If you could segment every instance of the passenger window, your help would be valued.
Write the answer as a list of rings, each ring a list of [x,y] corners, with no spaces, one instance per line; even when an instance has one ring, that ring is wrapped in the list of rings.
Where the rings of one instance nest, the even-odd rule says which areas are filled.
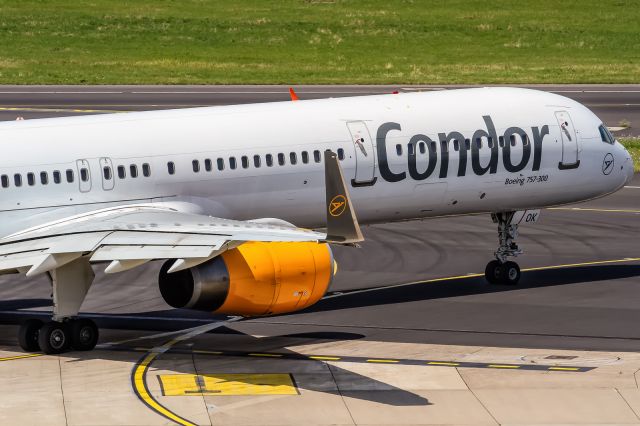
[[[301,155],[302,161],[305,165],[306,164],[309,162],[309,156],[307,151],[302,151]]]
[[[337,151],[338,159],[340,160],[344,160],[345,156],[344,153],[344,149],[340,148]],[[402,148],[399,149],[402,150]],[[398,146],[400,146],[399,144]]]
[[[16,187],[21,187],[22,183],[22,178],[20,174],[14,174],[14,183]]]
[[[52,174],[53,174],[53,180],[55,184],[60,184],[61,182],[61,175],[60,171],[56,170],[54,170]]]
[[[272,167],[273,165],[273,156],[270,154],[266,154],[265,158],[267,167]]]
[[[253,159],[254,161],[254,167],[259,168],[261,164],[261,159],[259,155],[254,155]]]
[[[132,164],[131,166],[130,164],[130,176],[133,178],[137,178],[138,176],[138,170],[136,165]]]
[[[109,166],[105,166],[104,168],[103,166],[103,178],[106,180],[111,180],[112,178],[112,174],[111,169]]]
[[[415,144],[411,143],[408,143],[407,145],[408,151],[408,155],[410,156],[415,155]]]
[[[66,179],[68,183],[72,183],[74,180],[74,174],[73,170],[69,169],[67,169],[66,172]]]
[[[459,143],[457,139],[456,138],[453,142],[454,149],[455,151],[459,151]]]
[[[145,177],[149,177],[151,172],[150,167],[151,166],[147,163],[144,163],[142,166],[143,176]]]
[[[217,167],[220,171],[224,170],[224,162],[223,158],[218,158],[217,161]]]
[[[124,166],[120,165],[117,168],[118,176],[121,180],[122,179],[126,178],[126,170]],[[170,164],[172,164],[171,162]]]
[[[500,147],[504,147],[505,143],[504,145],[504,138],[505,137],[501,136],[499,138],[499,145]]]
[[[295,152],[291,152],[290,155],[290,162],[293,166],[294,165],[297,163],[297,157]]]
[[[480,138],[476,138],[476,147],[479,149],[483,148],[482,147],[482,139]]]
[[[237,166],[236,159],[235,157],[230,157],[229,159],[229,163],[230,169],[236,169]]]
[[[491,150],[494,146],[494,142],[491,136],[490,138],[489,136],[488,141],[488,146]]]
[[[319,150],[314,150],[313,154],[314,158],[314,160],[316,163],[320,163],[321,161],[321,155]]]
[[[443,140],[441,142],[440,140],[441,146],[441,150],[443,153],[448,152],[448,145],[447,141]]]
[[[81,167],[80,172],[81,181],[86,182],[89,180],[89,176],[88,171],[86,168],[82,168]]]
[[[9,180],[7,175],[1,175],[0,179],[2,187],[5,188],[7,188],[9,185]]]
[[[426,152],[426,146],[425,142],[420,142],[419,145],[419,150],[421,154],[427,153]]]
[[[468,150],[470,149],[470,139],[465,139],[465,149]]]
[[[431,151],[435,153],[437,145],[436,146],[436,142],[431,142]]]
[[[205,159],[204,163],[205,165],[205,171],[210,172],[212,171],[212,163],[211,159]]]
[[[35,184],[35,177],[34,173],[29,172],[27,175],[27,181],[29,186],[34,186]]]
[[[281,166],[285,165],[285,157],[283,153],[278,153],[278,164]]]
[[[167,164],[168,174],[170,175],[174,175],[175,173],[175,166],[174,162],[168,162]]]
[[[248,157],[246,156],[242,156],[241,159],[242,168],[247,169],[249,165]]]
[[[200,171],[200,165],[198,160],[193,160],[192,163],[192,167],[194,172],[196,172],[196,173]]]
[[[510,135],[510,140],[511,146],[516,146],[516,139],[515,135]]]

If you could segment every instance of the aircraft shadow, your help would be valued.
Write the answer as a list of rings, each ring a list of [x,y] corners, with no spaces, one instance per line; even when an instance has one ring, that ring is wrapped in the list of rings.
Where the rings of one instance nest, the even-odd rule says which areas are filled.
[[[345,291],[338,297],[322,299],[316,304],[300,312],[305,313],[318,312],[410,302],[482,294],[564,285],[628,278],[640,276],[640,265],[607,265],[561,268],[548,270],[532,271],[523,273],[520,282],[517,286],[492,285],[487,283],[484,277],[464,278],[438,282],[417,282],[413,284],[387,288],[371,288],[365,293],[358,293],[362,290]]]
[[[335,364],[327,365],[324,361],[290,359],[301,356],[296,352],[286,349],[287,346],[306,344],[317,344],[333,342],[340,340],[352,340],[362,338],[362,335],[351,333],[326,332],[293,334],[259,338],[222,327],[214,347],[209,339],[204,342],[196,342],[194,346],[189,340],[182,345],[176,345],[165,355],[161,355],[156,362],[156,366],[164,363],[163,369],[182,374],[194,374],[195,358],[208,357],[215,361],[208,361],[206,365],[220,364],[212,370],[197,371],[198,374],[228,373],[230,368],[234,373],[262,373],[266,362],[275,363],[284,363],[280,371],[287,372],[287,363],[309,363],[324,366],[330,370],[329,374],[335,384],[335,389],[328,390],[324,387],[309,386],[296,380],[296,386],[300,389],[337,395],[347,394],[350,398],[364,400],[381,404],[397,406],[418,406],[431,405],[428,399],[414,393],[343,368]],[[165,343],[173,337],[169,336],[150,340],[138,340],[108,348],[100,348],[87,352],[68,352],[59,356],[70,362],[80,362],[94,359],[103,360],[111,360],[119,362],[128,361],[134,366],[146,353],[139,347],[151,348]],[[283,359],[261,359],[225,355],[221,356],[193,353],[194,349],[208,351],[223,350],[227,352],[265,352],[283,354]],[[177,356],[183,356],[188,359],[192,359],[194,363],[172,362]],[[15,345],[0,345],[0,349],[15,351]],[[317,372],[317,366],[311,369],[307,367],[302,369]],[[290,368],[300,370],[299,365]],[[167,362],[171,362],[170,366],[166,366]],[[188,418],[184,413],[178,413]]]

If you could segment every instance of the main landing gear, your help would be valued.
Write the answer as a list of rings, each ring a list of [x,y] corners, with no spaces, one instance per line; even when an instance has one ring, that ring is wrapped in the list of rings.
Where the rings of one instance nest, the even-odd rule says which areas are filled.
[[[515,241],[518,235],[518,225],[512,223],[515,212],[508,212],[491,214],[493,222],[498,224],[499,247],[494,254],[496,259],[489,262],[485,269],[485,277],[490,284],[517,285],[521,275],[520,269],[517,263],[506,259],[509,257],[515,257],[522,253]]]
[[[92,320],[76,318],[81,305],[94,279],[94,274],[88,259],[84,257],[79,257],[74,260],[63,264],[47,273],[52,284],[53,300],[53,317],[51,321],[45,323],[37,319],[30,319],[24,322],[19,328],[18,341],[21,348],[28,352],[42,351],[47,354],[58,354],[70,349],[81,351],[91,350],[96,346],[99,335],[98,328]]]
[[[86,351],[91,350],[96,346],[99,335],[98,329],[96,325],[92,320],[86,319],[69,319],[64,322],[52,321],[44,323],[37,319],[30,319],[21,324],[18,337],[19,344],[22,349],[28,352],[32,352],[41,351],[47,354],[58,354],[70,349],[81,351]]]

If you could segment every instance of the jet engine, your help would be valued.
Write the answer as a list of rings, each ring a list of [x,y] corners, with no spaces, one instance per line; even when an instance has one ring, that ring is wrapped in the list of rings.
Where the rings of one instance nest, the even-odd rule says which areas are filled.
[[[173,307],[208,311],[223,314],[247,316],[260,316],[292,312],[303,309],[314,304],[325,294],[331,283],[336,268],[332,252],[328,244],[311,242],[247,242],[234,249],[229,250],[207,262],[189,269],[172,273],[167,272],[174,261],[168,261],[162,266],[159,276],[159,287],[164,300]]]

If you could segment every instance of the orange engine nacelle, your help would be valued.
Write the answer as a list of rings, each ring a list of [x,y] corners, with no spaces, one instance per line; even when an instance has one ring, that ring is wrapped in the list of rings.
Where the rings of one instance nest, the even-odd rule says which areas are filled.
[[[328,244],[309,242],[247,242],[235,249],[229,250],[210,261],[190,269],[169,274],[167,272],[173,261],[168,261],[162,266],[159,277],[160,291],[165,301],[173,307],[202,310],[231,315],[258,316],[292,312],[303,309],[314,304],[325,294],[331,283],[335,270],[332,252]]]

